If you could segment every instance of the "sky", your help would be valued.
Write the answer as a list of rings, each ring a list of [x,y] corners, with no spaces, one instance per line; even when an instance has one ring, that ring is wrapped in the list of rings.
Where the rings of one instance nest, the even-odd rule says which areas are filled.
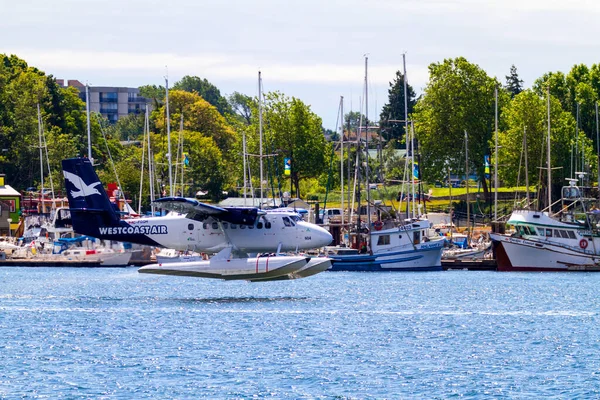
[[[593,0],[566,1],[562,0],[309,0],[296,1],[276,0],[64,0],[0,0],[0,53],[14,54],[58,79],[75,79],[93,86],[116,86],[137,87],[148,84],[164,85],[166,75],[171,86],[185,75],[204,77],[220,89],[222,96],[237,92],[258,96],[258,71],[261,71],[264,91],[278,91],[301,100],[323,119],[324,128],[334,129],[338,126],[340,97],[344,98],[344,112],[362,110],[372,120],[378,121],[381,108],[387,101],[389,85],[398,69],[402,71],[405,53],[408,82],[419,96],[427,87],[429,64],[460,56],[477,65],[504,84],[513,63],[526,88],[547,71],[568,71],[575,65],[600,63],[600,23],[600,2]],[[365,112],[365,55],[368,59],[368,107]]]

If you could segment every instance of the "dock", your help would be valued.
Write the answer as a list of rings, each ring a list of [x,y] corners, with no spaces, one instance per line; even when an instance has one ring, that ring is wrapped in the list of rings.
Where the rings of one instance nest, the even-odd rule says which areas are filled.
[[[61,267],[84,268],[116,268],[113,266],[107,266],[98,261],[76,260],[58,260],[38,259],[32,258],[30,259],[8,259],[0,260],[0,267]]]
[[[441,260],[443,270],[458,270],[481,271],[493,271],[497,270],[496,260],[494,259],[473,260],[465,259],[458,259],[454,260]]]

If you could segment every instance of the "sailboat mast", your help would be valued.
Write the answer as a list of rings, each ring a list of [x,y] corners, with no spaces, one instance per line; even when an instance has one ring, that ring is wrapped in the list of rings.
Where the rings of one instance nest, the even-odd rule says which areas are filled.
[[[528,167],[528,155],[527,140],[526,125],[524,128],[524,136],[523,141],[524,139],[523,147],[525,155],[525,176],[526,196],[526,200],[527,208],[529,208],[530,201],[529,198],[529,188]]]
[[[343,166],[344,162],[344,123],[343,100],[343,95],[340,98],[340,125],[341,129],[340,144],[341,155],[340,156],[340,171],[341,193],[341,197],[340,195],[341,201],[341,222],[342,228],[344,225],[344,170]]]
[[[183,139],[184,119],[184,115],[182,111],[180,122],[180,129],[179,144],[180,150],[178,155],[179,159],[179,161],[181,164],[181,196],[184,196],[184,173],[185,163],[183,151]]]
[[[365,133],[366,141],[365,139],[366,147],[366,174],[365,172],[366,177],[365,182],[366,182],[367,200],[367,226],[369,230],[368,241],[368,247],[371,251],[371,222],[370,201],[371,203],[370,194],[370,182],[369,177],[370,173],[369,166],[369,135],[368,130],[369,126],[368,111],[368,57],[365,57]]]
[[[41,184],[40,199],[43,200],[44,182],[43,154],[42,133],[42,124],[40,108],[39,103],[37,104],[38,124],[39,141],[40,163],[40,168]]]
[[[86,83],[86,108],[87,128],[88,150],[88,158],[93,165],[91,139],[90,113],[89,87],[88,83],[87,85]]]
[[[467,219],[467,236],[470,240],[471,227],[470,220],[470,210],[469,187],[469,179],[468,156],[468,137],[466,129],[464,132],[465,138],[465,171],[466,193]]]
[[[551,137],[550,139],[551,133],[550,108],[550,89],[548,85],[547,94],[547,102],[548,124],[547,149],[547,181],[548,191],[547,195],[548,201],[548,210],[549,216],[551,213],[551,206],[552,202],[551,191]]]
[[[260,201],[262,204],[263,198],[263,142],[262,115],[262,102],[261,79],[261,70],[258,73],[258,78],[259,112],[259,149],[260,171]]]
[[[405,134],[405,139],[408,134],[408,107],[407,88],[407,84],[406,59],[405,55],[407,54],[403,53],[403,70],[404,76],[403,76],[404,98],[404,112]]]
[[[243,190],[244,206],[246,206],[247,192],[246,194],[247,186],[247,176],[246,155],[246,134],[244,130],[243,135],[243,171]]]
[[[411,158],[411,171],[409,175],[411,180],[411,204],[412,214],[411,218],[416,218],[417,216],[415,205],[415,178],[414,173],[415,169],[414,154],[414,125],[411,120],[410,142]]]
[[[497,219],[498,209],[498,89],[496,85],[495,90],[495,156],[494,179],[494,221],[498,220]]]
[[[169,96],[168,77],[165,77],[166,87],[166,116],[167,132],[168,150],[167,148],[168,154],[168,161],[169,195],[173,198],[173,193],[172,170],[172,165],[171,142],[170,122],[169,103]]]

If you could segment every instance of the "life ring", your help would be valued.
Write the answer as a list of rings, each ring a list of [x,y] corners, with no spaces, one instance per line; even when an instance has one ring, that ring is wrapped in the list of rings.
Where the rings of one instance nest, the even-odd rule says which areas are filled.
[[[579,243],[579,244],[582,249],[586,249],[588,246],[588,241],[585,239],[581,239]]]
[[[374,229],[377,231],[381,230],[383,226],[383,225],[382,221],[376,221],[372,224],[374,225]]]

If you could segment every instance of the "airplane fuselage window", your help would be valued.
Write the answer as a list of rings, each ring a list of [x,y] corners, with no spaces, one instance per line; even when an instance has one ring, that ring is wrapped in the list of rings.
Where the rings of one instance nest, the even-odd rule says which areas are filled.
[[[244,229],[247,227],[244,225],[240,225],[240,229]]]
[[[258,222],[257,225],[257,229],[261,229],[263,228],[263,224],[262,222]]]
[[[218,224],[217,222],[213,222],[212,224],[212,228],[214,229],[218,229]]]
[[[237,227],[237,225],[235,224],[231,224],[231,229],[236,229]]]
[[[271,229],[271,223],[272,222],[268,221],[266,222],[265,223],[265,228],[267,229]]]
[[[188,224],[188,230],[193,230],[194,228],[194,224],[190,224],[192,223]]]
[[[203,223],[202,227],[203,227],[204,230],[207,230],[208,228],[208,223]]]
[[[228,227],[228,223],[227,222],[223,222],[222,225],[224,229],[227,229]]]

